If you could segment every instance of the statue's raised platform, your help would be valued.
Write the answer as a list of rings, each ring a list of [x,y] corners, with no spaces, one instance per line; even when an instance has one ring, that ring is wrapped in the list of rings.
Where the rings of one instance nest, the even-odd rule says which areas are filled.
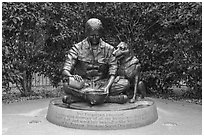
[[[101,105],[97,105],[93,106],[87,103],[73,103],[69,106],[66,106],[68,105],[62,103],[61,99],[54,99],[50,101],[50,102],[47,114],[47,120],[54,124],[61,126],[70,128],[89,129],[105,130],[120,129],[135,128],[151,124],[157,120],[158,118],[157,110],[156,105],[153,100],[148,99],[144,99],[140,101],[138,101],[134,103],[118,104],[114,103],[105,103]]]

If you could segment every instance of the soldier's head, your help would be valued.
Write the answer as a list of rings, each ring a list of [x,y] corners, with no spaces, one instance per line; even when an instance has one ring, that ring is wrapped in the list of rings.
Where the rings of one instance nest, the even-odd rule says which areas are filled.
[[[85,32],[87,37],[89,41],[92,45],[96,45],[99,44],[100,39],[102,36],[102,32],[103,28],[102,23],[99,19],[95,18],[92,18],[88,20],[85,25]]]

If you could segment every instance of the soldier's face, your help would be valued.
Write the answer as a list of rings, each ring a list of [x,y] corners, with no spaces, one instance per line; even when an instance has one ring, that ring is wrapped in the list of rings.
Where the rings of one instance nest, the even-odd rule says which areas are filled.
[[[93,30],[95,31],[90,31],[89,36],[88,34],[88,39],[91,44],[94,45],[98,45],[100,40],[100,36],[101,38],[99,31],[97,30]]]

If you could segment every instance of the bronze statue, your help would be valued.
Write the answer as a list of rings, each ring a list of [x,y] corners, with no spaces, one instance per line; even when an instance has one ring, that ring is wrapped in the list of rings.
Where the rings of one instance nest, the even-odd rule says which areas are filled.
[[[123,42],[120,42],[116,49],[113,53],[116,57],[119,63],[119,66],[117,75],[122,76],[129,80],[130,84],[134,86],[133,95],[133,96],[130,100],[131,103],[135,102],[137,99],[136,95],[138,90],[141,94],[141,98],[144,98],[146,95],[146,89],[143,82],[141,81],[140,80],[140,71],[141,65],[136,57],[131,54],[130,49],[130,48],[127,43]],[[131,90],[127,91],[130,92]]]
[[[90,99],[89,100],[91,104],[98,104],[94,100],[90,101],[93,95],[86,94],[88,90],[103,91],[106,95],[100,95],[105,98],[104,102],[110,102],[125,103],[128,99],[127,95],[121,94],[129,88],[129,82],[127,79],[120,77],[116,77],[116,73],[118,68],[116,57],[113,55],[114,47],[107,43],[102,40],[102,28],[103,30],[102,24],[100,20],[95,18],[87,20],[85,27],[86,34],[87,38],[80,42],[76,44],[70,49],[68,54],[67,54],[65,63],[63,69],[62,73],[64,77],[63,82],[64,91],[67,95],[63,97],[63,103],[69,103],[75,100],[74,98],[78,97],[78,101]],[[103,103],[103,101],[99,101],[99,103]],[[69,95],[74,96],[74,97],[67,96]]]

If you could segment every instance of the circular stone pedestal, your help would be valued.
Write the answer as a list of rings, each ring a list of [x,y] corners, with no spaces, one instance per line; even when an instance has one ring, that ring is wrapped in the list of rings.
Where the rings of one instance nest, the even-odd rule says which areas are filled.
[[[52,123],[60,126],[72,128],[87,129],[95,129],[102,130],[109,129],[107,130],[117,129],[121,129],[134,128],[143,126],[148,125],[156,121],[158,118],[157,110],[154,101],[147,99],[135,102],[135,103],[118,104],[114,103],[107,103],[100,105],[92,106],[87,103],[74,103],[69,106],[69,107],[62,103],[61,99],[54,99],[50,102],[47,114],[47,120]]]

